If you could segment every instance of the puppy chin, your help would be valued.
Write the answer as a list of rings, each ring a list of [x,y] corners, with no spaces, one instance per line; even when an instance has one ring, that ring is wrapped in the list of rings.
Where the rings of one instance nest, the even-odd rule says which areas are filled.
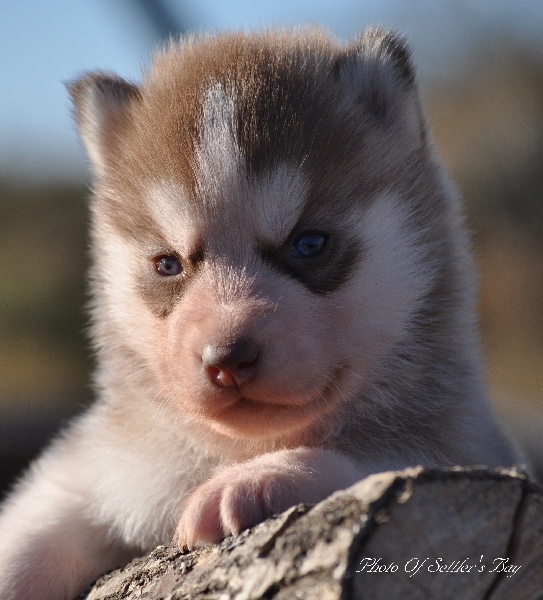
[[[234,439],[267,440],[279,439],[311,429],[314,423],[320,420],[332,411],[337,402],[332,392],[337,392],[330,383],[319,390],[308,390],[307,386],[303,393],[287,395],[282,391],[251,394],[250,390],[236,388],[212,388],[187,395],[187,386],[178,386],[179,394],[177,402],[181,410],[213,431]]]

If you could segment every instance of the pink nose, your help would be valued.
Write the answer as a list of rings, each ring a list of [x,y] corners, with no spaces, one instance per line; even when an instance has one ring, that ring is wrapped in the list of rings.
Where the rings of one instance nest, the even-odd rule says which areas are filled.
[[[240,387],[253,379],[256,373],[256,365],[259,349],[255,342],[247,338],[242,338],[229,345],[215,346],[209,346],[205,347],[202,353],[202,360],[204,371],[211,381],[215,384],[222,387]]]

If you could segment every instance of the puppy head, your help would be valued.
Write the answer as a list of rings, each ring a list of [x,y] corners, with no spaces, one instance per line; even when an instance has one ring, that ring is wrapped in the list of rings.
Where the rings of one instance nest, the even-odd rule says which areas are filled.
[[[77,122],[96,175],[93,208],[95,331],[100,346],[126,347],[155,374],[161,394],[179,410],[232,437],[246,439],[283,438],[335,420],[371,384],[380,361],[405,335],[406,325],[430,286],[431,273],[420,266],[426,259],[423,228],[412,229],[412,220],[422,211],[416,186],[427,147],[408,53],[402,40],[390,33],[371,29],[346,48],[338,48],[321,32],[275,32],[196,39],[174,44],[158,55],[140,87],[106,74],[89,74],[70,85]]]

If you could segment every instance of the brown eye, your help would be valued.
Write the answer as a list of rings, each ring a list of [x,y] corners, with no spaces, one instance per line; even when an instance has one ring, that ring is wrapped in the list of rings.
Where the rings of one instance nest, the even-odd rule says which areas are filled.
[[[167,277],[179,275],[183,272],[183,268],[179,260],[175,256],[165,255],[155,257],[154,262],[156,270],[160,275]]]

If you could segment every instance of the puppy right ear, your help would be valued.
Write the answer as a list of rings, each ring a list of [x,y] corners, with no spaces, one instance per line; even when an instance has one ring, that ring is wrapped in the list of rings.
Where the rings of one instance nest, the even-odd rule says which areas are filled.
[[[129,119],[129,108],[132,103],[140,100],[141,96],[138,87],[117,76],[101,73],[90,73],[66,85],[74,105],[74,116],[79,128],[81,138],[98,178],[104,174],[109,157],[115,153],[119,135]]]
[[[339,56],[331,72],[334,78],[342,84],[345,97],[366,118],[378,124],[385,125],[393,123],[404,125],[408,133],[416,140],[423,140],[425,136],[425,127],[418,97],[415,73],[408,44],[403,36],[395,32],[379,27],[366,29]]]

